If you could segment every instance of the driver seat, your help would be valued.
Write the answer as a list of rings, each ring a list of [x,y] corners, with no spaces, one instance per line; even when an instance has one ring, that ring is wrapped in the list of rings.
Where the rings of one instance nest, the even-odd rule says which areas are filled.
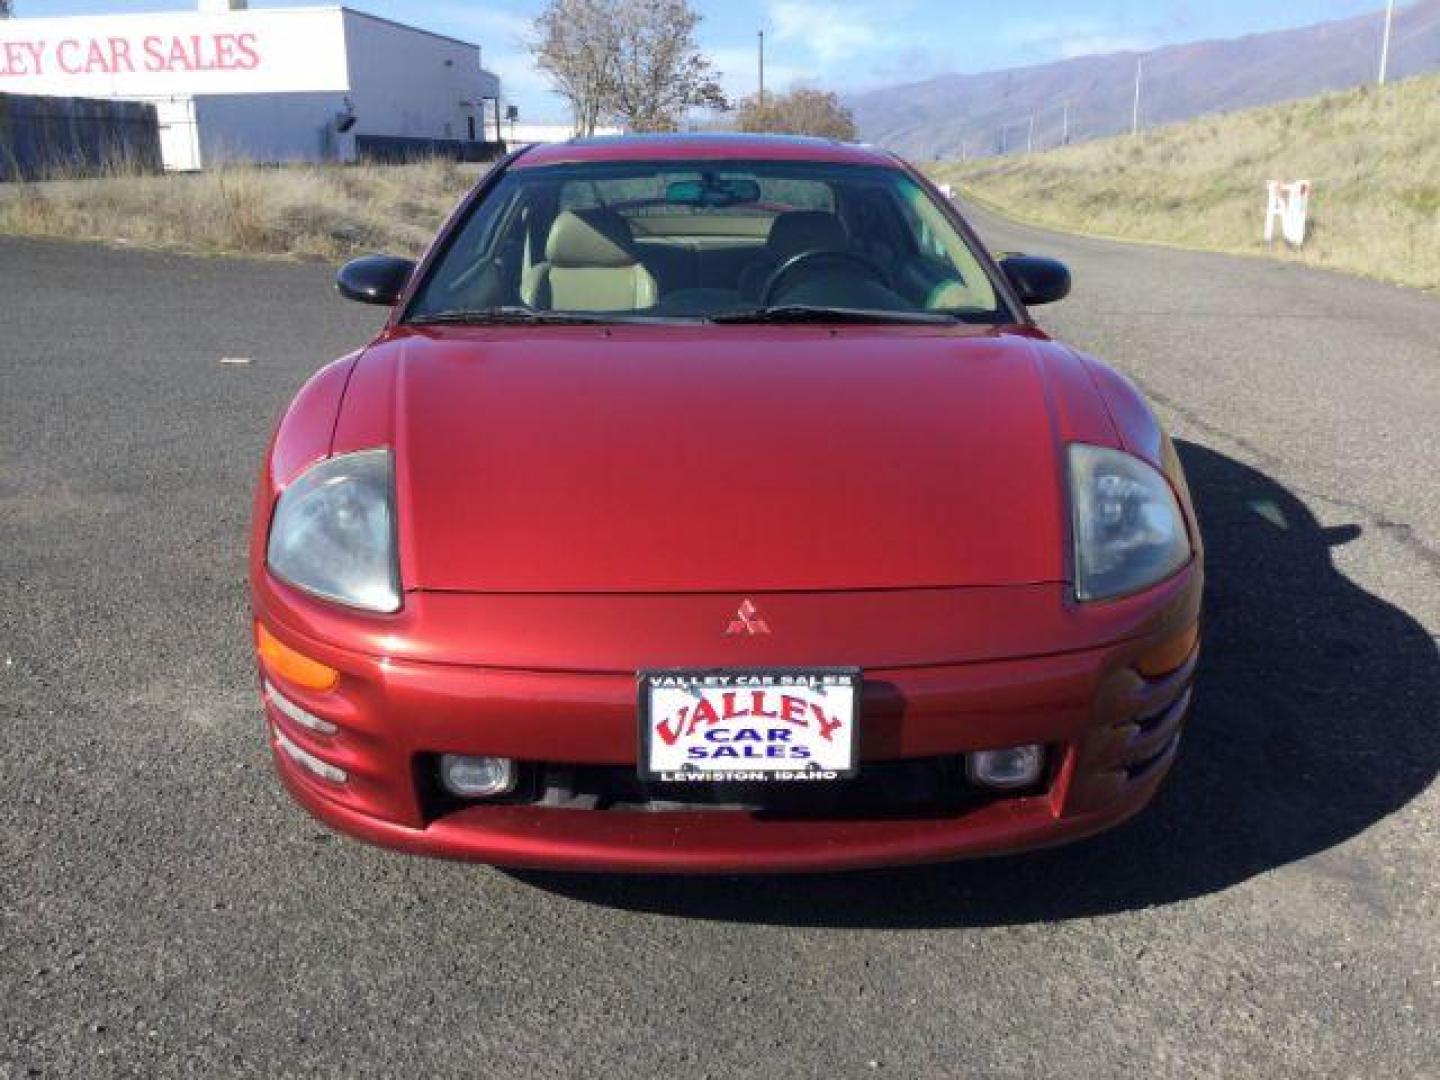
[[[559,212],[548,233],[544,260],[525,273],[521,284],[521,299],[530,307],[541,310],[599,312],[636,310],[653,307],[658,298],[657,282],[641,262],[628,226],[618,214],[602,208]]]
[[[849,249],[849,236],[841,219],[834,214],[825,211],[804,210],[782,212],[773,221],[766,241],[764,254],[742,271],[737,284],[742,299],[757,301],[770,275],[787,260],[802,252],[814,250],[845,251]]]

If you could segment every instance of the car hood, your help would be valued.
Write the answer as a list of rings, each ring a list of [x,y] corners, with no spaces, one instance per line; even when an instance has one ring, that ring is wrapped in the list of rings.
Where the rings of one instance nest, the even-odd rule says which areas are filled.
[[[1025,334],[924,329],[705,327],[403,330],[368,350],[356,368],[336,434],[336,450],[391,441],[395,447],[402,576],[408,589],[490,592],[740,592],[985,586],[1060,581],[1066,575],[1062,445],[1066,409],[1058,406],[1044,355],[1055,347]]]

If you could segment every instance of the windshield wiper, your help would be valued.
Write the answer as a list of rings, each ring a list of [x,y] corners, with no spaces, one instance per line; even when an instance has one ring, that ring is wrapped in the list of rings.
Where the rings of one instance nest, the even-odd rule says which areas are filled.
[[[855,323],[874,324],[897,323],[946,324],[956,321],[952,315],[940,312],[867,309],[795,304],[784,304],[716,313],[707,317],[709,321],[715,323]]]
[[[586,325],[605,324],[628,321],[622,317],[596,313],[581,313],[537,310],[520,306],[502,306],[482,309],[460,309],[417,315],[405,321],[410,325],[463,324],[470,325],[517,325],[534,324],[557,325]]]

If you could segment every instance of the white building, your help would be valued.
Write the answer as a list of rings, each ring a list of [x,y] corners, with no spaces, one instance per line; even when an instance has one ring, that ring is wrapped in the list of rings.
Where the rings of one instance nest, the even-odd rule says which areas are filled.
[[[141,100],[157,106],[165,168],[185,171],[236,159],[266,162],[331,160],[351,161],[381,140],[498,141],[499,79],[482,68],[478,46],[337,6],[248,10],[245,0],[201,0],[198,11],[0,20],[0,93]]]
[[[573,125],[564,123],[522,123],[507,120],[501,128],[508,146],[512,149],[531,145],[564,142],[576,137]],[[617,127],[597,127],[594,133],[594,137],[618,136],[624,134],[624,129]]]

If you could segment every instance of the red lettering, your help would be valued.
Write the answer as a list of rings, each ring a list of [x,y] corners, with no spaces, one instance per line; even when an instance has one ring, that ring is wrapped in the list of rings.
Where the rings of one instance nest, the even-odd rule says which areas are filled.
[[[702,698],[696,706],[693,712],[686,733],[692,733],[701,725],[702,719],[706,726],[713,726],[719,723],[721,719],[713,705],[708,699]]]
[[[112,37],[109,41],[111,60],[111,70],[116,73],[123,71],[132,74],[135,70],[131,56],[131,44],[128,39]]]
[[[206,47],[207,40],[213,46],[214,38],[207,39],[193,34],[191,38],[192,53],[197,71],[204,71],[216,70],[218,66],[213,57]]]
[[[727,692],[723,695],[724,707],[724,712],[723,719],[727,721],[747,717],[751,714],[746,710],[736,710],[736,700],[739,695],[735,692]]]
[[[62,70],[68,74],[82,74],[81,64],[77,55],[82,47],[77,39],[67,39],[60,42],[56,52],[58,64]]]
[[[236,40],[241,56],[237,63],[237,67],[241,70],[252,70],[258,67],[260,63],[260,57],[257,47],[255,34],[251,32],[239,34]]]
[[[656,728],[657,733],[666,744],[673,746],[680,736],[689,707],[684,705],[675,716],[676,723],[672,726],[669,719],[662,721]]]
[[[816,720],[820,735],[828,741],[832,739],[833,732],[843,725],[839,719],[831,720],[826,716],[820,706],[811,704],[810,708]]]
[[[803,699],[788,695],[783,695],[781,699],[781,720],[804,727],[806,722],[804,718],[807,702]]]
[[[92,38],[89,44],[85,69],[85,73],[93,73],[97,71],[108,74],[110,70],[108,59],[105,48],[101,41]]]
[[[166,60],[163,52],[161,39],[153,35],[143,38],[142,47],[145,55],[144,68],[147,72],[158,72],[166,69]]]
[[[168,52],[166,70],[183,70],[188,71],[193,70],[192,62],[183,39],[176,37],[171,39],[171,43]]]
[[[43,75],[44,41],[40,41],[12,41],[4,43],[3,49],[0,53],[0,76]]]
[[[752,697],[751,714],[755,717],[769,719],[779,719],[778,715],[774,713],[764,711],[765,696],[766,692],[762,690],[752,690]]]
[[[222,70],[234,70],[237,65],[235,53],[235,35],[227,34],[216,35],[215,41],[216,59],[216,67]]]

